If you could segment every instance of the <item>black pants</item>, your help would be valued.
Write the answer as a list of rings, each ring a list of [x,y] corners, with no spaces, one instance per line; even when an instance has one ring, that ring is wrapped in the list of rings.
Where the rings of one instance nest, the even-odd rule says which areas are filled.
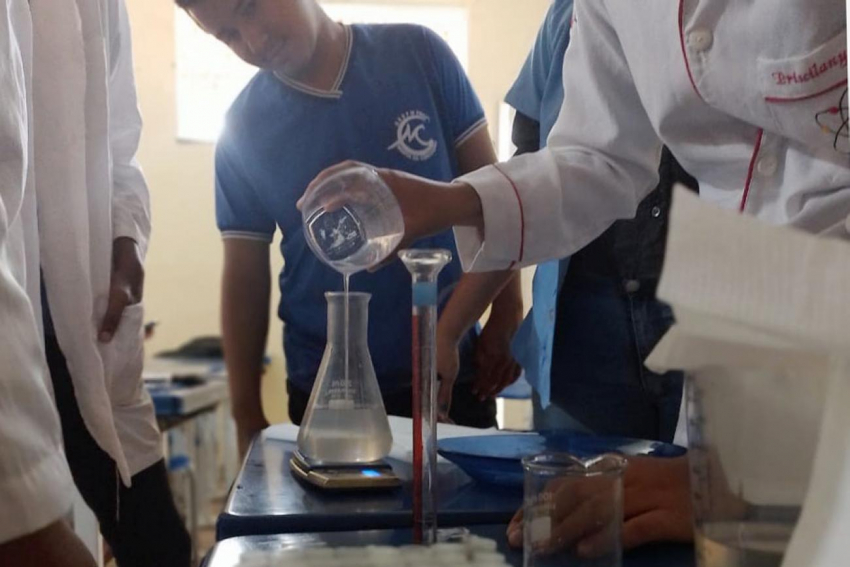
[[[471,383],[465,382],[458,382],[454,389],[450,418],[458,425],[480,428],[490,428],[496,426],[496,407],[495,400],[490,399],[482,402],[470,392]],[[412,417],[412,388],[406,388],[397,393],[382,395],[387,414],[402,417]],[[288,403],[290,418],[294,424],[301,425],[309,401],[310,393],[300,389],[287,381]]]
[[[82,418],[64,357],[54,337],[49,334],[46,338],[46,351],[62,427],[66,454],[75,483],[82,496],[97,517],[102,535],[110,546],[120,567],[189,567],[191,560],[191,540],[173,502],[164,460],[133,476],[131,488],[126,488],[120,480],[115,462],[97,444],[88,431]]]

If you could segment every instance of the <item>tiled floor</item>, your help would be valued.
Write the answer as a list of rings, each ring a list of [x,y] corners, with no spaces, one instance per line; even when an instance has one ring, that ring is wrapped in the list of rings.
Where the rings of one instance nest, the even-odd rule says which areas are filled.
[[[213,548],[216,542],[215,531],[215,525],[200,528],[198,532],[198,540],[196,543],[198,552],[197,555],[200,560]],[[214,513],[213,517],[217,517],[224,505],[224,500],[209,503],[212,509],[214,506]]]

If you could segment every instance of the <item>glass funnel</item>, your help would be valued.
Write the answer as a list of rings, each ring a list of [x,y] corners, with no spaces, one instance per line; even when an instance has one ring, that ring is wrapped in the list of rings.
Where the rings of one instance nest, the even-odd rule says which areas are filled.
[[[453,258],[449,251],[440,249],[412,249],[402,251],[399,255],[412,277],[412,353],[413,367],[412,371],[413,454],[414,485],[413,490],[414,537],[416,543],[434,544],[437,537],[436,508],[437,482],[437,383],[436,360],[436,326],[438,318],[438,274]]]
[[[373,169],[356,166],[341,171],[326,179],[306,196],[302,208],[303,224],[307,243],[315,255],[338,272],[345,274],[352,274],[376,266],[389,256],[400,243],[404,233],[404,224],[400,207],[393,193]]]
[[[369,293],[348,293],[349,316],[346,318],[346,293],[325,293],[328,304],[328,339],[323,358],[298,437],[298,448],[302,456],[312,465],[346,465],[372,463],[380,460],[388,455],[392,444],[391,432],[367,343]],[[348,319],[350,332],[346,333],[346,319]]]

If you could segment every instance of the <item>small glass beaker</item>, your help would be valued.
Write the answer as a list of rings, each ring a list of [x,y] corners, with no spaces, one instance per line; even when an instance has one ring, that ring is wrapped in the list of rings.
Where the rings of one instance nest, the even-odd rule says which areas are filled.
[[[399,245],[404,234],[404,223],[400,207],[394,195],[374,169],[360,166],[356,166],[340,171],[326,179],[308,194],[301,206],[305,237],[310,248],[317,257],[340,273],[351,274],[374,267],[386,259]]]
[[[346,349],[345,314],[345,293],[333,292],[325,294],[328,302],[328,341],[298,437],[298,448],[302,456],[312,465],[347,465],[373,463],[387,457],[392,445],[392,435],[367,343],[369,293],[350,293],[349,298],[349,345]]]
[[[623,474],[627,466],[626,458],[612,453],[585,460],[565,453],[547,453],[522,459],[525,471],[524,520],[524,567],[622,567]]]

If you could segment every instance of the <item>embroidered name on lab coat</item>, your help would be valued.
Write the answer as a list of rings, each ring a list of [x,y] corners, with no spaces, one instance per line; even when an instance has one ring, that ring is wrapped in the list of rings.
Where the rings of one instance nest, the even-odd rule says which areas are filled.
[[[800,84],[806,84],[828,73],[834,69],[847,69],[847,50],[846,47],[843,51],[821,62],[815,62],[804,72],[799,72],[794,70],[790,70],[786,72],[778,71],[773,73],[773,77],[777,85]]]
[[[798,57],[774,60],[760,59],[759,63],[760,79],[765,98],[769,102],[790,102],[819,97],[839,88],[846,84],[848,63],[847,35],[845,31],[812,51]]]

